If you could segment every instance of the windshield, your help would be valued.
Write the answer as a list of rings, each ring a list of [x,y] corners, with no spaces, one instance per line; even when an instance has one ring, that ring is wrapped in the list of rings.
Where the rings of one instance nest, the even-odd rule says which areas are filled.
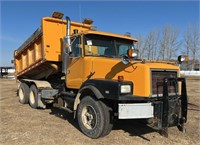
[[[133,41],[131,40],[124,39],[113,37],[99,35],[89,34],[84,36],[85,54],[87,56],[97,56],[114,57],[119,57],[127,55],[127,50],[133,47]]]

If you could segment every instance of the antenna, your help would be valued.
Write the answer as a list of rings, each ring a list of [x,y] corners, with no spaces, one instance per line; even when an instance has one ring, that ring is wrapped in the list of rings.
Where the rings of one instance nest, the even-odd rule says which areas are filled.
[[[82,15],[81,4],[80,2],[79,7],[79,13],[80,23],[81,21]]]

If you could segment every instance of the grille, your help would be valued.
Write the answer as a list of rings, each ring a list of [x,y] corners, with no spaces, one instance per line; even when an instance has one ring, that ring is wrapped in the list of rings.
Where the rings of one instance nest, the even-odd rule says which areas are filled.
[[[163,79],[167,77],[168,78],[177,78],[177,72],[173,71],[152,71],[152,96],[163,96]],[[168,94],[171,95],[175,95],[173,94],[177,93],[178,89],[175,88],[178,88],[176,83],[174,82],[169,82],[168,90]]]

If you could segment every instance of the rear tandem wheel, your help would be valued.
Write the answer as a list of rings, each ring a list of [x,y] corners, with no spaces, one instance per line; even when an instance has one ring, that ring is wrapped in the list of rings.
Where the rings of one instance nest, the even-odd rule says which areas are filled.
[[[30,90],[28,85],[26,83],[22,82],[21,83],[19,87],[18,94],[19,98],[19,102],[22,104],[27,104],[28,103],[29,95]]]
[[[29,99],[29,104],[32,108],[37,109],[38,107],[38,89],[37,88],[33,83],[30,88]]]

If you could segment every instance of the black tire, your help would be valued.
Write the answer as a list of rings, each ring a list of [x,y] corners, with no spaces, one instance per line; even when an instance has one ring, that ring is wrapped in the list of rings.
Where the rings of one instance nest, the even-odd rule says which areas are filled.
[[[28,103],[29,95],[30,90],[28,85],[27,84],[23,82],[23,83],[20,84],[18,92],[19,100],[20,103],[23,104],[27,104]]]
[[[111,118],[112,118],[108,108],[104,103],[98,100],[96,100],[89,96],[85,96],[81,101],[78,107],[77,116],[78,123],[81,130],[85,135],[89,137],[94,139],[105,136],[105,135],[109,134],[112,129],[113,126]]]
[[[113,125],[114,117],[112,108],[108,106],[104,103],[100,101],[100,103],[102,106],[104,111],[105,119],[104,118],[105,123],[103,124],[105,124],[105,128],[102,133],[101,136],[102,137],[103,137],[109,134],[111,131],[113,127]]]
[[[38,107],[38,90],[35,85],[31,85],[30,89],[29,98],[29,104],[32,108],[37,109]]]

